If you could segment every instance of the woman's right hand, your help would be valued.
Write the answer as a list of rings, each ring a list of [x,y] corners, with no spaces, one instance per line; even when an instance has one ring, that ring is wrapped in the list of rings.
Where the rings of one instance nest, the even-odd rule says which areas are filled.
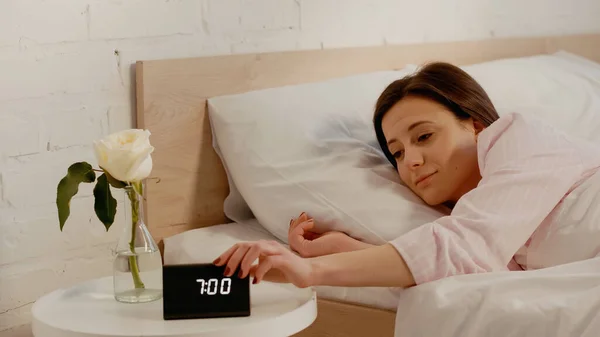
[[[251,276],[254,284],[258,283],[263,280],[279,283],[291,283],[300,288],[303,288],[315,285],[315,275],[312,264],[309,260],[298,256],[293,253],[284,246],[275,241],[260,240],[251,242],[242,242],[235,244],[217,258],[213,263],[218,266],[222,266],[226,265],[224,276],[230,277],[237,271],[240,278]],[[258,259],[258,264],[253,263]]]
[[[314,227],[314,219],[310,218],[304,211],[297,219],[291,219],[288,234],[288,242],[291,249],[299,254],[303,257],[313,257],[326,255],[357,250],[370,247],[371,245],[359,241],[342,232],[336,231],[331,231],[320,233],[313,231]]]

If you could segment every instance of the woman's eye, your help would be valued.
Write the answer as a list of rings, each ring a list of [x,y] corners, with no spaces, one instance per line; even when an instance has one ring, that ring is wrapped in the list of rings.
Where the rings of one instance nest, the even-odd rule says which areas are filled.
[[[433,133],[428,133],[423,135],[422,135],[418,137],[418,141],[421,142],[426,140],[429,139],[432,134]]]
[[[396,159],[400,158],[403,154],[405,152],[402,150],[401,150],[394,152],[393,155]]]

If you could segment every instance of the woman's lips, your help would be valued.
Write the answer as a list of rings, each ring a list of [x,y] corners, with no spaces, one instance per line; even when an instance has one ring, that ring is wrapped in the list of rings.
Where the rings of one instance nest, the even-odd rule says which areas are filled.
[[[416,186],[421,186],[429,184],[432,178],[437,172],[433,172],[433,173],[421,176],[416,180],[415,185]]]

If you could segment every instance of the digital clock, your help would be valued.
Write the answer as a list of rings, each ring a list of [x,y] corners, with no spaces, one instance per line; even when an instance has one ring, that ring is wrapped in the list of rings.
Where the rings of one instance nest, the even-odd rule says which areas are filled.
[[[200,318],[235,317],[250,315],[250,276],[242,279],[237,276],[237,271],[231,277],[224,277],[225,266],[218,267],[211,263],[201,264],[163,265],[163,316],[164,320]]]

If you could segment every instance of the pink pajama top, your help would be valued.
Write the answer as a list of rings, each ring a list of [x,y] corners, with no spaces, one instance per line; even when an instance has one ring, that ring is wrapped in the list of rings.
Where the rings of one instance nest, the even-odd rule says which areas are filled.
[[[485,272],[528,269],[522,262],[516,263],[515,254],[526,245],[534,233],[544,222],[553,221],[552,214],[563,199],[575,188],[600,169],[600,146],[571,138],[539,120],[514,113],[503,116],[479,134],[478,143],[478,162],[482,179],[477,187],[460,198],[450,214],[430,223],[420,226],[390,242],[403,257],[412,273],[417,285],[454,275]]]

